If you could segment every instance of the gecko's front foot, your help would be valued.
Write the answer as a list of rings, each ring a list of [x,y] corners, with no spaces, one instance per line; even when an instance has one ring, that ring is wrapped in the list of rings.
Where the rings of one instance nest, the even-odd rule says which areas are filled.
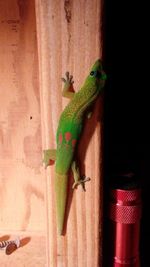
[[[73,76],[69,74],[71,73],[67,72],[65,74],[66,78],[62,77],[62,80],[65,84],[65,86],[70,87],[72,84],[73,86],[74,81],[73,80]]]
[[[63,96],[70,99],[70,101],[73,97],[75,93],[73,86],[74,81],[73,80],[73,76],[68,73],[70,72],[66,72],[66,78],[62,78],[62,80],[64,83],[64,87],[62,93]]]

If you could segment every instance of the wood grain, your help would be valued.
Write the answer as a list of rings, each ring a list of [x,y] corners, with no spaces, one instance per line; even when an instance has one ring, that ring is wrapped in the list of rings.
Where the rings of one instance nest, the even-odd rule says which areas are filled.
[[[87,74],[91,65],[101,54],[100,14],[101,8],[100,1],[96,0],[90,1],[79,0],[75,1],[43,0],[36,0],[36,16],[37,26],[39,65],[39,69],[41,104],[42,130],[42,137],[43,149],[56,147],[55,136],[60,114],[69,101],[62,99],[61,92],[62,85],[60,79],[68,69],[74,76],[76,90],[79,89]],[[86,184],[86,193],[82,192],[81,188],[72,192],[70,181],[69,194],[68,215],[66,225],[66,231],[64,236],[60,237],[57,235],[56,222],[54,188],[54,166],[47,169],[46,201],[47,205],[47,246],[48,266],[59,267],[86,267],[101,266],[101,234],[102,196],[101,192],[102,184],[102,131],[101,112],[102,100],[99,100],[95,106],[95,111],[91,120],[87,122],[79,145],[78,156],[82,171],[84,173],[91,178],[91,182]]]
[[[1,233],[0,238],[2,238],[4,232],[7,234],[17,231],[19,236],[23,231],[25,237],[30,236],[34,231],[34,237],[31,242],[8,257],[2,253],[0,255],[0,266],[39,266],[43,267],[46,261],[45,250],[45,204],[44,200],[45,182],[43,175],[42,160],[41,129],[40,99],[38,77],[38,63],[34,1],[26,0],[6,0],[0,2],[0,197],[0,225]],[[42,255],[38,256],[41,250]],[[40,232],[41,238],[38,237]]]

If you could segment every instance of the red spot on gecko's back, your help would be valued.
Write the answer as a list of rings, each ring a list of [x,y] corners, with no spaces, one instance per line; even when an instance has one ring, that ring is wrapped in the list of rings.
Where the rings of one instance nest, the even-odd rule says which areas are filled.
[[[71,138],[71,133],[70,132],[66,132],[65,135],[65,140],[68,142]]]
[[[59,135],[59,142],[61,145],[63,138],[63,137],[61,133]]]
[[[77,141],[78,140],[74,139],[72,141],[72,146],[75,147]]]

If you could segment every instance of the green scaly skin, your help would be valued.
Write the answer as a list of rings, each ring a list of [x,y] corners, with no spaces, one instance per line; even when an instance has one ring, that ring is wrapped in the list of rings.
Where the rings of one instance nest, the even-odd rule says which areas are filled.
[[[67,71],[66,75],[66,79],[62,79],[65,83],[63,91],[63,96],[70,98],[71,100],[62,113],[59,121],[56,138],[57,146],[57,150],[44,150],[44,160],[46,167],[50,164],[50,160],[56,160],[55,165],[55,183],[56,203],[57,225],[59,234],[62,235],[63,234],[63,230],[65,214],[67,195],[68,173],[71,167],[74,176],[75,182],[73,188],[80,184],[82,184],[84,190],[84,182],[90,179],[86,178],[83,180],[80,176],[79,171],[73,159],[76,145],[81,133],[83,124],[83,118],[85,113],[87,109],[99,95],[101,93],[105,83],[106,75],[103,70],[101,61],[97,60],[90,70],[89,74],[80,90],[76,93],[70,92],[70,90],[73,84],[72,78]]]

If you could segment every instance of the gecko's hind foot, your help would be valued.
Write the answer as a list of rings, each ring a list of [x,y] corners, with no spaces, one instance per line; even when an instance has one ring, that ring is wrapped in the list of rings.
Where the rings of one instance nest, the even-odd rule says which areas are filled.
[[[56,150],[54,149],[46,149],[48,150],[44,150],[43,153],[44,153],[43,158],[43,162],[45,166],[45,169],[49,166],[53,164],[56,159]]]
[[[84,176],[82,176],[80,180],[74,182],[72,186],[72,189],[74,189],[78,187],[78,185],[81,185],[84,191],[86,191],[85,188],[85,182],[92,180],[88,177],[87,178],[84,174]]]

